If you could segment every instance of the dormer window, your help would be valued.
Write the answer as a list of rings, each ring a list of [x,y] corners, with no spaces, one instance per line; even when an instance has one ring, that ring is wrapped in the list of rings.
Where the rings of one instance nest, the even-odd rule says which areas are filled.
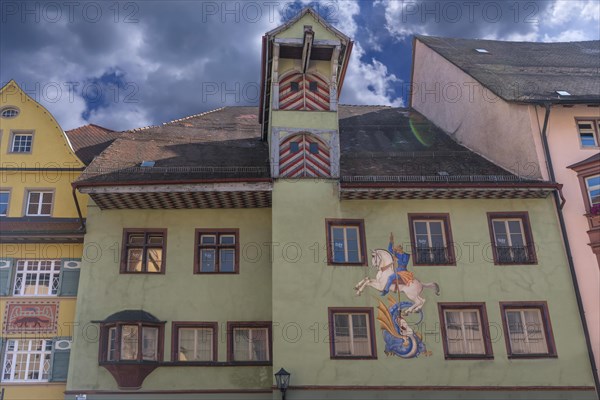
[[[14,107],[4,107],[0,112],[0,116],[7,119],[14,118],[18,116],[20,112],[18,108]]]
[[[489,54],[489,51],[483,48],[476,48],[475,51],[481,54]]]

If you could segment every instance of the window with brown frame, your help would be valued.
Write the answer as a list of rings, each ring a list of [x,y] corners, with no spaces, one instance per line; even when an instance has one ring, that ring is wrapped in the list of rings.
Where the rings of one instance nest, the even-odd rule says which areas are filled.
[[[367,266],[367,257],[364,220],[336,219],[326,219],[327,254],[328,265],[352,265]]]
[[[272,345],[272,322],[228,322],[227,326],[228,340],[228,361],[241,364],[249,365],[271,365]]]
[[[582,147],[587,148],[594,148],[599,146],[600,140],[600,119],[595,119],[583,120],[576,120],[579,135],[580,143]]]
[[[408,214],[411,236],[411,244],[414,256],[413,261],[414,265],[456,265],[450,223],[449,214]]]
[[[443,346],[446,359],[486,359],[493,358],[493,354],[485,303],[438,303],[438,307],[440,318],[441,330],[443,341]]]
[[[218,358],[218,322],[173,322],[172,327],[172,361],[177,362],[193,363],[204,362],[217,362]]]
[[[162,361],[163,353],[163,324],[158,324],[143,322],[128,321],[122,322],[105,323],[101,324],[101,353],[100,362],[112,362],[152,361],[157,362]]]
[[[196,229],[195,248],[196,247],[194,272],[198,274],[211,273],[239,273],[239,229]]]
[[[376,359],[377,355],[374,332],[373,311],[371,308],[333,308],[329,307],[329,317],[330,347],[330,357],[333,359]]]
[[[506,346],[509,358],[532,358],[555,357],[557,356],[548,310],[546,302],[501,302],[500,305],[502,316]]]
[[[124,229],[122,258],[121,263],[121,273],[150,273],[165,274],[166,243],[167,229]]]
[[[496,265],[515,264],[536,264],[537,260],[531,230],[528,214],[527,212],[495,213],[488,213],[488,218],[494,261]]]

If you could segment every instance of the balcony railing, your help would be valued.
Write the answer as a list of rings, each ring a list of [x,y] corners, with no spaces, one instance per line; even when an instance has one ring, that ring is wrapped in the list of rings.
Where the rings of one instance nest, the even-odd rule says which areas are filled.
[[[452,264],[454,261],[450,255],[449,249],[446,247],[416,247],[416,264],[437,265]]]
[[[495,246],[497,262],[503,264],[518,264],[529,263],[534,262],[532,250],[527,246]]]

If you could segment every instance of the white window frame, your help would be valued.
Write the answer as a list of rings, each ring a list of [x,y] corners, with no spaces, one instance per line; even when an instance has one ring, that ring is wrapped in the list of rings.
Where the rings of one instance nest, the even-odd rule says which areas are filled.
[[[22,296],[26,297],[30,296],[41,297],[53,297],[57,296],[60,282],[60,278],[61,260],[25,260],[17,260],[15,279],[13,291],[13,296]],[[50,285],[48,294],[39,294],[40,284],[40,276],[44,274],[49,274]],[[34,293],[25,293],[27,277],[29,275],[34,275],[35,277]],[[41,263],[50,263],[50,270],[40,270]]]
[[[0,377],[3,382],[48,382],[50,373],[53,341],[49,339],[8,339],[5,348],[6,348],[2,365],[2,373]],[[25,357],[25,376],[35,373],[39,374],[37,379],[15,379],[17,360],[20,356]],[[31,369],[34,356],[40,356],[40,362],[37,370]],[[32,350],[32,347],[41,342],[41,350]],[[11,365],[10,369],[7,373],[7,368],[9,361]],[[6,376],[8,372],[8,379]]]
[[[6,213],[1,213],[0,211],[0,216],[7,216],[9,212],[10,201],[11,195],[11,191],[9,190],[2,190],[0,191],[0,195],[3,194],[7,194],[8,196],[6,203],[1,203],[0,201],[0,204],[6,204]]]
[[[270,345],[269,346],[270,340],[269,329],[266,327],[256,327],[238,326],[234,326],[232,330],[232,339],[233,343],[232,352],[232,357],[234,362],[271,362]],[[254,359],[253,345],[254,341],[253,336],[254,331],[265,331],[265,342],[266,360],[258,360]],[[248,360],[236,360],[235,357],[237,346],[241,346],[247,345],[248,356]],[[236,331],[240,330],[244,330],[248,331],[248,340],[246,343],[236,340]]]
[[[510,347],[510,351],[512,355],[550,354],[547,335],[546,334],[546,321],[544,320],[543,311],[537,307],[531,308],[524,308],[514,307],[516,308],[509,307],[504,310],[504,317],[506,321],[508,340]],[[535,353],[530,351],[526,352],[515,352],[515,343],[513,339],[514,332],[511,331],[511,325],[509,324],[508,315],[509,312],[520,312],[520,318],[524,325],[521,328],[523,332],[523,341],[527,346],[523,347],[530,350],[529,346],[530,336],[530,330],[526,322],[525,315],[525,311],[536,311],[538,317],[539,333],[541,333],[541,337],[545,346],[546,351],[543,353]]]
[[[25,216],[51,216],[53,208],[54,202],[54,191],[48,190],[27,190],[27,199],[25,211]],[[35,193],[39,193],[40,197],[37,206],[37,213],[30,213],[29,210],[31,202],[31,195]],[[50,204],[50,212],[46,214],[46,213],[42,214],[42,209],[44,204],[49,204],[43,202],[44,194],[50,194],[52,197]]]
[[[527,238],[525,233],[525,229],[523,224],[523,220],[520,218],[492,218],[492,228],[494,235],[494,242],[495,246],[498,246],[496,229],[495,226],[495,222],[503,222],[506,230],[507,235],[508,247],[513,247],[511,235],[517,232],[511,232],[509,222],[518,222],[520,227],[520,233],[523,240],[523,246],[526,247],[528,246]]]
[[[597,148],[599,146],[600,126],[600,119],[579,119],[581,120],[576,120],[576,124],[578,133],[578,137],[580,146],[583,149]],[[582,132],[587,134],[591,133],[594,141],[594,145],[592,146],[584,145],[582,139]],[[580,124],[586,124],[588,123],[591,125],[592,129],[584,128],[580,128]]]
[[[362,245],[361,240],[362,240],[361,236],[360,227],[356,225],[339,225],[333,224],[330,226],[331,246],[331,262],[336,264],[355,263],[362,263],[363,257],[361,249]],[[344,253],[344,260],[340,261],[335,261],[335,239],[333,233],[334,229],[342,229],[343,233]],[[349,253],[348,238],[347,231],[351,229],[356,231],[357,243],[358,261],[354,262],[349,260]]]
[[[457,356],[487,356],[486,345],[486,341],[483,323],[482,322],[481,310],[478,308],[470,308],[467,307],[459,309],[444,309],[445,330],[447,345],[447,351],[448,355]],[[464,314],[467,312],[475,312],[477,316],[477,322],[479,327],[480,337],[477,339],[480,339],[482,347],[482,353],[466,352],[457,353],[451,352],[450,345],[450,341],[448,313],[459,313],[460,317],[460,323],[461,333],[460,333],[463,343],[463,348],[467,349],[470,347],[466,332],[466,328]]]
[[[588,185],[588,180],[593,179],[600,178],[600,175],[592,175],[594,176],[589,176],[584,178],[585,180],[586,190],[589,201],[590,207],[594,206],[596,204],[600,204],[600,203],[593,203],[591,192],[594,190],[600,190],[600,184],[592,186]]]
[[[426,223],[426,232],[428,245],[427,248],[433,248],[431,232],[430,223],[439,223],[441,226],[443,245],[444,248],[447,248],[447,242],[445,225],[445,221],[441,219],[421,219],[415,218],[413,221],[413,227],[415,234],[415,244],[418,249],[418,243],[417,236],[419,236],[416,229],[416,223]]]
[[[32,152],[34,136],[34,132],[28,131],[15,131],[11,133],[11,138],[10,142],[9,153],[20,154],[31,154]],[[21,137],[19,136],[26,136],[30,137],[29,150],[27,151],[16,151],[16,147],[15,146],[17,137]]]
[[[370,314],[366,312],[340,312],[334,311],[332,314],[333,328],[334,352],[334,356],[339,358],[350,357],[372,357],[374,351],[372,343],[373,338],[371,338]],[[366,340],[369,348],[369,354],[356,354],[354,333],[353,316],[364,316],[366,323],[366,330],[367,336]],[[350,354],[338,354],[338,348],[336,345],[338,336],[336,334],[335,318],[340,315],[345,316],[348,320],[348,325],[349,329],[348,336]]]

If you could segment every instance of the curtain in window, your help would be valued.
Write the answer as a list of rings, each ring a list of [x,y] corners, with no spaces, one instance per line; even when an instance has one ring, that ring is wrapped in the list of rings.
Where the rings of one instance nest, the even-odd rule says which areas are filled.
[[[123,325],[121,333],[121,360],[136,360],[138,357],[138,326],[128,325]]]
[[[335,314],[334,317],[334,337],[335,355],[351,355],[351,349],[350,342],[351,340],[350,335],[349,316],[345,314]]]
[[[154,327],[142,327],[142,352],[143,360],[157,360],[158,358],[157,351],[158,353],[158,328]]]
[[[249,350],[250,342],[249,329],[234,329],[234,338],[233,336],[234,344],[234,361],[251,361]]]
[[[368,326],[367,321],[367,316],[363,314],[353,314],[352,317],[352,328],[353,354],[351,355],[358,356],[367,356],[371,355],[371,346],[369,338]]]
[[[181,328],[179,331],[179,361],[212,361],[213,357],[212,351],[213,337],[213,333],[212,329],[206,328]]]

